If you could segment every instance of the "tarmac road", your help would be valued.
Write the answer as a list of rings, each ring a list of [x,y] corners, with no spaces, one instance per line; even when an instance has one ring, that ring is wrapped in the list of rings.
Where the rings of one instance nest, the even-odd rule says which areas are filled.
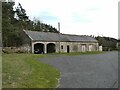
[[[100,54],[82,55],[69,56],[61,55],[56,55],[58,56],[52,55],[48,55],[48,57],[44,58],[42,58],[38,59],[38,60],[51,65],[58,69],[61,73],[60,83],[59,88],[117,88],[118,86],[118,52],[116,51],[114,52],[107,52]]]

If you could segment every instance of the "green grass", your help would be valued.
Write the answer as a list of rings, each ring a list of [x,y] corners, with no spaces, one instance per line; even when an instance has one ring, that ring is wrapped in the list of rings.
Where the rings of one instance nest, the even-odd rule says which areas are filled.
[[[3,65],[3,72],[2,76],[3,80],[2,82],[3,88],[53,88],[57,86],[58,84],[58,80],[56,79],[60,77],[60,73],[56,69],[49,65],[43,63],[36,60],[34,59],[38,58],[42,58],[46,56],[47,55],[40,55],[36,54],[38,55],[30,54],[3,54],[2,60],[3,64],[2,67]]]
[[[0,52],[0,89],[2,89],[2,56]]]

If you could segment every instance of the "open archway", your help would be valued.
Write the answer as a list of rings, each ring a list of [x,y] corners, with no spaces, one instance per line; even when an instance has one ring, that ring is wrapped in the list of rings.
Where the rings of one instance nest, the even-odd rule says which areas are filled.
[[[44,53],[44,44],[40,43],[36,43],[38,44],[34,44],[34,53],[36,54],[40,54]]]
[[[47,44],[47,53],[55,53],[55,44],[51,43]]]

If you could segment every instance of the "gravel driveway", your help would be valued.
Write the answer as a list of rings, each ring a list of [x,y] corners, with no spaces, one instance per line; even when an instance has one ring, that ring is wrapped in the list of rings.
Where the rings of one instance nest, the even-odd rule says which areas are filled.
[[[51,65],[58,69],[61,73],[60,85],[59,88],[117,88],[118,86],[118,52],[107,52],[100,54],[82,55],[71,56],[61,55],[48,55],[48,57],[44,58],[42,58],[38,59],[38,60]]]

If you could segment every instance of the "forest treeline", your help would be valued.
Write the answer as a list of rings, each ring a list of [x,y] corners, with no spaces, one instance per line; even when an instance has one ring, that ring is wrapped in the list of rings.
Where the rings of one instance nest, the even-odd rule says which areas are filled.
[[[30,20],[28,15],[27,17],[27,15],[25,9],[23,9],[22,5],[19,3],[17,7],[14,7],[15,3],[16,2],[2,2],[2,42],[4,47],[14,46],[16,47],[21,45],[22,43],[20,35],[23,29],[24,30],[29,30],[38,31],[51,32],[58,33],[57,29],[54,27],[50,25],[43,23],[39,20],[34,18],[34,20]]]
[[[48,24],[43,23],[39,20],[38,19],[30,20],[26,13],[25,9],[24,9],[20,3],[19,3],[17,7],[14,7],[15,3],[16,2],[2,2],[2,43],[4,47],[10,47],[14,46],[15,47],[20,46],[22,45],[22,41],[20,35],[23,29],[28,30],[37,31],[46,32],[50,32],[59,33],[56,28]],[[116,45],[118,41],[119,40],[112,38],[108,37],[104,37],[96,36],[98,37],[93,37],[96,38],[98,41],[100,43],[98,44],[103,46],[103,50],[116,50]]]
[[[98,36],[96,37],[95,37],[98,41],[100,46],[101,44],[102,46],[104,51],[106,51],[117,50],[118,49],[117,44],[118,40],[114,38],[108,37],[106,37],[102,36],[104,37]]]

